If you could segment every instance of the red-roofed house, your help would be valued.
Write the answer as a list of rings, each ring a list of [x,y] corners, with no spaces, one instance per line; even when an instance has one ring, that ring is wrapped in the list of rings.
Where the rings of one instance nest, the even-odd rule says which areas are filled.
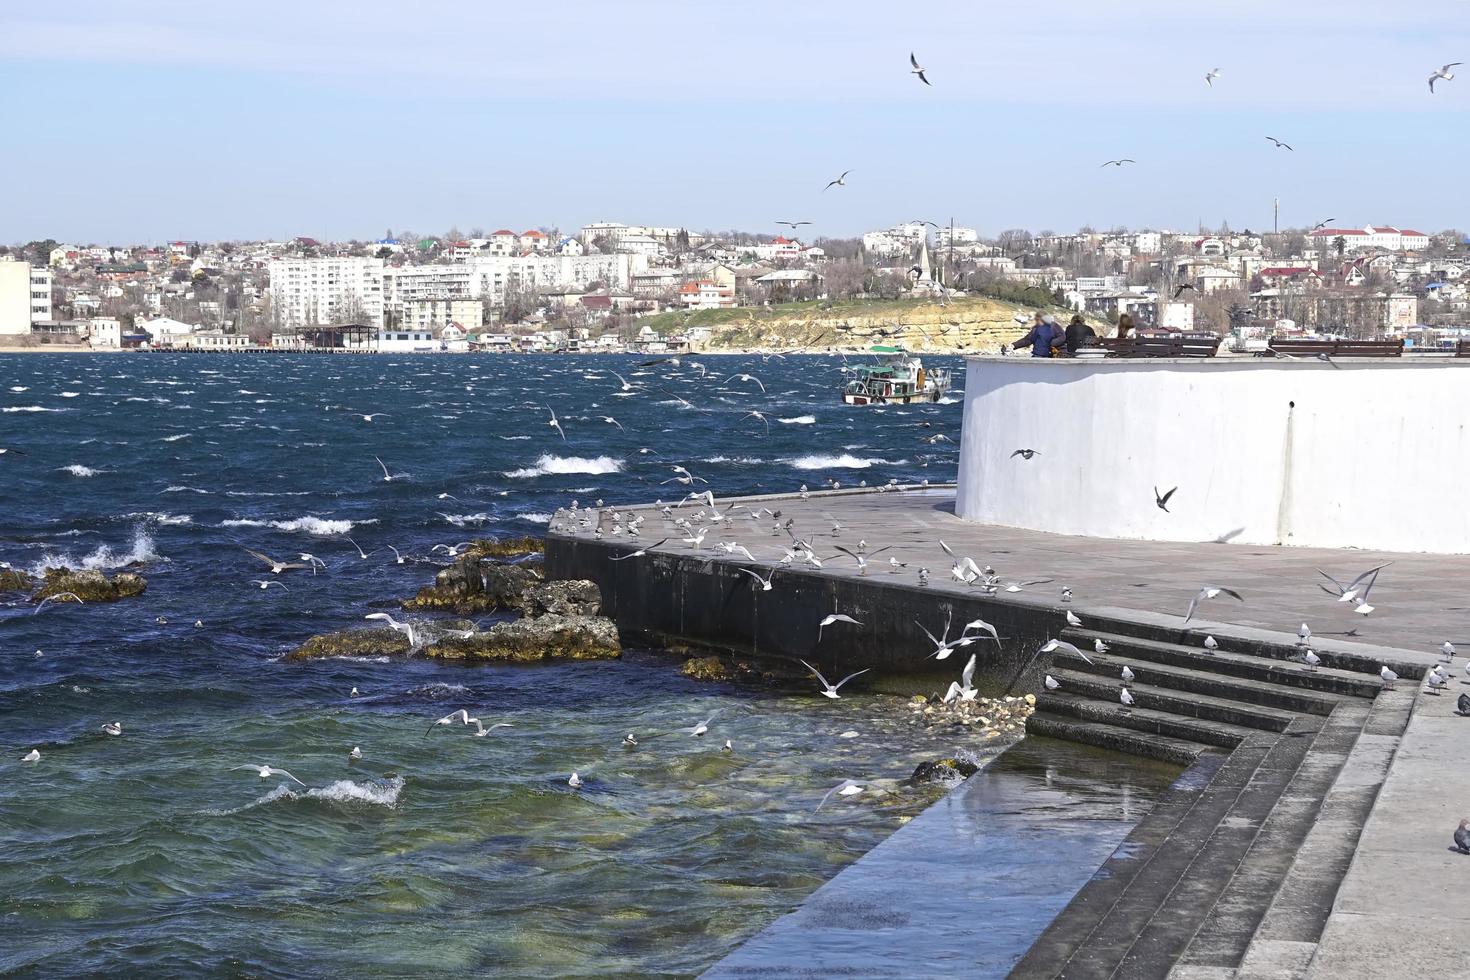
[[[1321,276],[1315,271],[1310,269],[1282,267],[1269,267],[1261,270],[1258,274],[1264,285],[1268,287],[1278,287],[1284,283],[1291,282],[1301,283],[1310,286],[1321,285]]]
[[[501,229],[496,231],[489,237],[487,250],[490,254],[501,255],[512,255],[518,253],[519,237],[515,232],[506,229]]]
[[[733,289],[722,286],[711,280],[699,280],[683,284],[679,289],[679,302],[686,309],[713,309],[734,307],[736,303]]]
[[[1348,250],[1379,249],[1393,251],[1410,251],[1428,248],[1430,238],[1424,233],[1410,229],[1400,229],[1389,226],[1366,226],[1361,229],[1346,229],[1324,228],[1313,231],[1310,236],[1312,242],[1320,247],[1334,247],[1336,238],[1343,237]]]
[[[520,241],[519,243],[523,251],[540,252],[550,247],[550,241],[544,233],[536,230],[528,230],[519,235]]]

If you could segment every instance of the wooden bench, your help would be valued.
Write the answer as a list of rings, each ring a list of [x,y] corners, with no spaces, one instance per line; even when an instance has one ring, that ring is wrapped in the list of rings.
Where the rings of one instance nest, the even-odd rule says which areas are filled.
[[[1373,357],[1402,357],[1404,350],[1403,339],[1390,341],[1364,340],[1306,340],[1279,338],[1272,338],[1268,343],[1269,351],[1290,356]]]
[[[1162,337],[1134,336],[1123,338],[1105,338],[1098,341],[1099,346],[1107,350],[1110,357],[1147,358],[1215,357],[1221,341],[1219,337],[1212,335],[1175,335]]]

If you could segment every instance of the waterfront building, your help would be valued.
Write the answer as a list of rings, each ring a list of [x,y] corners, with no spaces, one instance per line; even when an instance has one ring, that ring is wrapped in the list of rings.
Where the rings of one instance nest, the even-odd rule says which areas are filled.
[[[1314,230],[1309,237],[1311,243],[1319,249],[1334,250],[1336,241],[1340,236],[1344,241],[1345,249],[1351,251],[1364,250],[1413,251],[1425,249],[1429,246],[1429,236],[1422,232],[1411,229],[1400,229],[1390,226],[1366,226],[1360,229],[1325,228]]]
[[[736,303],[733,289],[719,284],[711,280],[699,280],[681,285],[678,294],[680,305],[687,310],[712,309],[734,307]]]
[[[0,337],[12,338],[29,337],[33,321],[50,319],[50,272],[46,269],[44,304],[37,300],[35,294],[41,290],[36,284],[35,270],[27,263],[13,260],[0,260]],[[37,315],[37,308],[44,306],[44,315]]]
[[[278,258],[268,263],[272,309],[282,326],[293,327],[354,321],[382,327],[384,307],[384,264],[381,259],[358,257],[324,257],[320,258]]]

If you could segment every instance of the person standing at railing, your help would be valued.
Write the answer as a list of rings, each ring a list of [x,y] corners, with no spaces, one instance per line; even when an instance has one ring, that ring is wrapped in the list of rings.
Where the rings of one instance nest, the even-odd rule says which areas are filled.
[[[1052,357],[1055,349],[1062,347],[1065,341],[1065,333],[1051,314],[1037,313],[1030,331],[1022,338],[1011,345],[1015,349],[1031,347],[1031,357]]]
[[[1097,340],[1097,334],[1090,325],[1088,325],[1081,314],[1075,314],[1065,330],[1065,347],[1069,355],[1075,356],[1079,348],[1090,345]]]

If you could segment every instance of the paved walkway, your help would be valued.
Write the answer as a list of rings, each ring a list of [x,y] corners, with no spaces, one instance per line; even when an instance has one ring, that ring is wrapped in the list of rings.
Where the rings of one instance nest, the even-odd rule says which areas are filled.
[[[920,564],[931,569],[931,588],[962,592],[972,589],[950,577],[951,559],[938,546],[941,538],[957,553],[994,566],[1004,581],[1054,580],[1007,596],[1007,600],[1056,606],[1063,585],[1073,591],[1072,608],[1086,621],[1088,611],[1128,610],[1141,619],[1180,622],[1194,592],[1206,585],[1224,585],[1244,594],[1245,603],[1222,597],[1203,604],[1195,620],[1232,627],[1236,633],[1258,630],[1293,633],[1302,622],[1310,624],[1320,648],[1432,665],[1447,638],[1470,654],[1470,557],[1201,543],[1163,543],[1070,537],[966,522],[954,516],[951,488],[890,492],[841,492],[767,500],[801,537],[811,538],[831,575],[856,575],[856,562],[832,548],[865,540],[873,561],[868,574],[887,576],[890,556],[910,565],[894,576],[912,583]],[[1455,717],[1455,698],[1470,689],[1463,657],[1456,657],[1448,695],[1420,695],[1310,968],[1312,977],[1470,976],[1470,948],[1457,905],[1470,887],[1470,857],[1452,852],[1451,835],[1460,817],[1470,815],[1470,718]],[[761,561],[775,563],[784,553],[785,536],[772,536],[769,518],[755,523],[743,518],[710,532],[705,545],[737,540]],[[1363,617],[1319,589],[1318,567],[1343,580],[1389,560],[1370,596],[1376,610]],[[1279,965],[1299,971],[1310,951],[1281,943]],[[642,537],[651,542],[670,532],[654,513]],[[688,551],[677,536],[659,550]]]

